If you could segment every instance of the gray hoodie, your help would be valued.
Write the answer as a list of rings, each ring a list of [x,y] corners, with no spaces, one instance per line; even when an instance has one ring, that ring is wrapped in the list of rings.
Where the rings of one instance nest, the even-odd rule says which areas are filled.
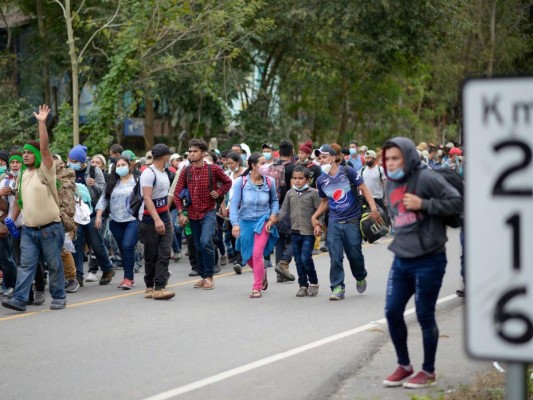
[[[386,142],[384,147],[393,144],[402,151],[404,158],[404,168],[405,176],[399,180],[394,180],[389,177],[385,162],[386,149],[383,153],[383,165],[388,179],[386,187],[386,193],[390,212],[394,220],[395,237],[388,248],[397,256],[403,258],[412,258],[439,253],[445,251],[445,244],[447,240],[446,229],[441,217],[462,212],[462,199],[457,190],[453,187],[441,176],[427,168],[427,166],[421,163],[415,145],[409,138],[397,137]],[[412,193],[422,198],[422,207],[420,211],[416,212],[406,210],[402,200],[405,193]]]

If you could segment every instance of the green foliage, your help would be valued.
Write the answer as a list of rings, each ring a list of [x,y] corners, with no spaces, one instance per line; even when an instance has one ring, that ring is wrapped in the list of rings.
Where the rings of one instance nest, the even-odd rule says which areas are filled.
[[[67,156],[69,151],[72,147],[73,143],[72,138],[72,108],[68,102],[63,102],[59,108],[58,122],[52,132],[53,137],[50,142],[50,146],[52,153],[60,154],[63,158]]]
[[[32,109],[31,107],[24,98],[14,99],[9,97],[5,98],[0,98],[0,141],[2,144],[2,148],[8,150],[13,145],[21,145],[31,138],[35,138],[35,126],[30,121]]]

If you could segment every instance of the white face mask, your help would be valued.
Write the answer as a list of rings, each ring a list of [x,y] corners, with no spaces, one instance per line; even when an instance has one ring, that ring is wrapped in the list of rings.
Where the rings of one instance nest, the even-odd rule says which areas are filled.
[[[238,172],[240,168],[238,165],[236,168],[232,170],[234,173]]]
[[[326,165],[321,165],[321,171],[326,174],[329,174],[330,170],[331,172],[332,164],[324,164]]]

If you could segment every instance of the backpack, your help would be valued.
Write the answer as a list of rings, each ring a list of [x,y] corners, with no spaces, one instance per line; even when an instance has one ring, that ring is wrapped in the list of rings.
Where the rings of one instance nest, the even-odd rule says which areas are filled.
[[[135,185],[131,194],[126,200],[126,209],[129,214],[134,217],[138,219],[139,215],[140,208],[144,201],[143,196],[141,190],[140,181],[140,177],[135,177],[134,175]],[[153,188],[155,186],[157,181],[157,177],[154,171],[150,168],[154,174]]]
[[[56,166],[56,183],[57,193],[52,191],[43,173],[40,168],[37,171],[40,181],[47,185],[50,193],[53,197],[60,210],[60,217],[64,226],[65,232],[76,232],[77,228],[77,223],[73,220],[76,213],[76,205],[77,187],[75,181],[75,173],[73,169],[62,166]]]
[[[76,182],[77,192],[75,208],[76,206],[76,212],[74,218],[75,222],[81,225],[86,225],[90,223],[91,219],[91,215],[93,210],[91,200],[91,196],[88,188],[84,185]]]
[[[464,189],[464,184],[462,179],[457,172],[447,168],[431,169],[430,172],[441,175],[447,182],[459,192],[463,201]],[[459,214],[455,214],[447,216],[441,217],[443,224],[452,228],[458,228],[463,226],[463,210]],[[412,187],[415,188],[418,181],[418,178],[422,170],[415,171],[415,178]],[[411,193],[413,193],[413,190],[407,190]]]
[[[281,200],[282,188],[286,188],[285,169],[287,164],[292,162],[289,160],[279,163],[274,163],[270,166],[268,171],[267,176],[273,178],[275,182],[278,200]]]

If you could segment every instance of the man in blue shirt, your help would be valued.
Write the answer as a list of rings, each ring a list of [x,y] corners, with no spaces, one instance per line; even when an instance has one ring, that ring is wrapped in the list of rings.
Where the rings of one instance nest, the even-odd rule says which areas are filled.
[[[349,151],[350,155],[347,161],[347,165],[348,165],[354,168],[354,170],[358,173],[360,172],[363,166],[363,161],[362,161],[358,151],[358,145],[356,141],[351,141],[349,144]]]
[[[319,217],[329,208],[329,221],[327,229],[327,244],[331,260],[330,271],[330,283],[332,291],[329,300],[342,300],[345,296],[344,272],[343,263],[343,251],[345,252],[349,261],[351,271],[357,282],[356,288],[359,293],[363,293],[367,287],[365,263],[362,251],[362,238],[360,230],[361,206],[357,193],[360,191],[370,206],[372,219],[378,223],[383,224],[372,194],[358,173],[353,168],[340,166],[336,162],[337,154],[333,148],[326,144],[315,150],[315,154],[319,159],[321,166],[322,173],[317,181],[317,186],[321,200],[320,206],[312,217],[312,223],[316,230],[320,227]]]

